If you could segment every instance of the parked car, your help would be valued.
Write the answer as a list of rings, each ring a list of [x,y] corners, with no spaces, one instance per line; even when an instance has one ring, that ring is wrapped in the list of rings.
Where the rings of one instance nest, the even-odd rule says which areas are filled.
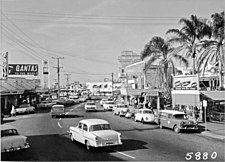
[[[49,100],[45,100],[47,101],[42,101],[39,105],[38,103],[38,108],[52,108],[52,106],[56,104],[56,102],[52,102]]]
[[[1,126],[1,151],[2,153],[5,152],[17,151],[18,150],[29,148],[30,146],[28,142],[28,138],[25,136],[19,134],[16,128],[10,125],[9,125],[6,124]]]
[[[55,117],[56,117],[60,116],[65,115],[65,110],[64,105],[60,105],[56,104],[58,105],[53,105],[51,110],[50,114],[52,118]]]
[[[105,98],[104,97],[101,101],[100,99],[100,106],[104,106],[102,105],[107,101],[109,100]]]
[[[178,133],[182,130],[198,130],[198,126],[197,122],[190,120],[188,120],[185,113],[183,112],[172,110],[162,110],[159,112],[159,116],[158,123],[160,127],[161,128],[165,127],[173,129],[174,131]]]
[[[18,105],[20,106],[15,109],[16,114],[29,113],[34,113],[35,111],[35,107],[30,105],[30,104],[25,103],[20,105]]]
[[[119,115],[121,118],[121,116],[125,116],[129,109],[128,110],[128,105],[124,104],[117,104],[113,109],[113,114],[115,115]]]
[[[135,116],[134,120],[137,121],[141,121],[143,124],[147,122],[150,123],[154,123],[155,121],[154,117],[155,119],[153,112],[149,109],[139,109],[135,115]]]
[[[127,119],[135,117],[135,111],[133,110],[134,111],[129,110],[125,115],[125,118],[129,118]]]
[[[90,101],[86,103],[84,107],[84,108],[86,112],[89,111],[96,111],[97,109],[95,102],[90,102]]]
[[[114,101],[105,101],[103,104],[104,111],[105,110],[113,110],[114,105],[115,107]]]
[[[121,137],[121,133],[117,132],[113,130],[112,129],[108,121],[100,119],[83,119],[85,120],[81,120],[76,127],[72,126],[69,127],[69,131],[71,136],[71,140],[74,141],[74,140],[84,144],[86,145],[86,149],[89,150],[90,150],[91,147],[100,147],[111,146],[122,145]]]

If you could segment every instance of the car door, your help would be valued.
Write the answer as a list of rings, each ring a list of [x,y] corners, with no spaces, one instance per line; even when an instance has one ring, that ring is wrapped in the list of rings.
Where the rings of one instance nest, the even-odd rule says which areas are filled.
[[[83,130],[83,123],[80,122],[78,125],[77,130],[78,131],[74,133],[74,139],[78,141],[79,142],[84,143],[82,142],[83,140],[83,134],[82,136]]]
[[[173,128],[173,124],[172,120],[173,116],[172,114],[168,114],[167,127],[169,128]]]
[[[85,139],[88,139],[88,126],[85,124],[83,124],[82,135],[82,143],[85,143]]]
[[[163,112],[161,112],[159,117],[160,121],[159,121],[161,125],[167,127],[167,118],[168,114]]]

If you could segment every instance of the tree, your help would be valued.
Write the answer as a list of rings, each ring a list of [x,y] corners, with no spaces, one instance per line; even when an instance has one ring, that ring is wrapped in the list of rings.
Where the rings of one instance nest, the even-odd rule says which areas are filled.
[[[211,29],[206,23],[206,19],[201,19],[196,17],[198,16],[191,15],[190,20],[188,19],[183,18],[179,20],[180,21],[178,22],[183,24],[183,28],[182,26],[181,30],[177,29],[170,29],[165,33],[170,34],[172,34],[173,35],[168,42],[172,44],[176,44],[178,46],[174,49],[176,49],[176,52],[184,54],[187,57],[192,57],[193,67],[192,73],[194,74],[196,73],[195,66],[196,54],[198,46],[199,41],[205,37],[206,36],[210,36]]]
[[[157,61],[159,64],[160,69],[162,76],[162,82],[165,83],[163,87],[161,88],[165,88],[169,95],[172,87],[171,80],[171,73],[170,69],[172,68],[172,73],[175,74],[175,68],[174,61],[177,60],[178,60],[185,64],[185,66],[188,66],[188,62],[187,61],[184,57],[173,52],[174,51],[175,51],[163,38],[156,36],[152,38],[149,43],[145,45],[145,49],[142,51],[141,56],[142,60],[148,57],[149,58],[147,61],[147,66],[149,66],[155,62]]]
[[[208,63],[213,62],[217,63],[219,72],[219,78],[220,88],[224,88],[223,85],[223,76],[225,72],[225,49],[224,51],[225,45],[225,27],[224,29],[225,23],[224,16],[224,12],[220,12],[222,13],[216,13],[211,16],[212,20],[211,26],[212,32],[211,31],[212,37],[212,39],[208,40],[202,41],[202,53],[198,60],[199,70],[201,67],[204,74],[205,69],[208,64]]]

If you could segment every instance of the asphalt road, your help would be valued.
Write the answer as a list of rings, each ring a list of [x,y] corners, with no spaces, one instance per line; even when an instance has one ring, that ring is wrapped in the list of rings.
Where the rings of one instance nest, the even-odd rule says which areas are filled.
[[[224,141],[218,140],[200,135],[198,132],[188,132],[176,134],[176,133],[169,129],[160,129],[156,124],[143,124],[138,122],[134,122],[134,120],[112,115],[112,112],[84,112],[84,103],[66,108],[66,116],[59,118],[51,118],[48,111],[44,111],[33,114],[21,115],[8,119],[6,123],[17,127],[21,134],[26,135],[31,146],[31,148],[26,150],[8,153],[2,153],[1,160],[6,161],[6,160],[11,161],[124,161],[122,160],[131,161],[189,161],[185,159],[191,157],[187,155],[189,152],[192,158],[189,160],[212,161],[224,161]],[[114,130],[122,133],[123,145],[115,149],[107,148],[96,149],[92,151],[87,151],[84,145],[77,142],[72,142],[67,132],[70,125],[76,126],[80,120],[86,118],[100,118],[109,121]]]

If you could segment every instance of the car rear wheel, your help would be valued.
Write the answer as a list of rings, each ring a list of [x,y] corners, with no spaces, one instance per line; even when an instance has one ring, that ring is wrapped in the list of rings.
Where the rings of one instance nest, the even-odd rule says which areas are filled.
[[[143,117],[141,121],[143,125],[144,124],[145,124]]]
[[[159,128],[162,129],[163,127],[161,123],[159,123]]]
[[[87,151],[88,150],[92,149],[91,148],[89,141],[86,141],[85,143]]]
[[[174,127],[174,130],[177,134],[178,132],[179,134],[180,130],[176,124]]]

